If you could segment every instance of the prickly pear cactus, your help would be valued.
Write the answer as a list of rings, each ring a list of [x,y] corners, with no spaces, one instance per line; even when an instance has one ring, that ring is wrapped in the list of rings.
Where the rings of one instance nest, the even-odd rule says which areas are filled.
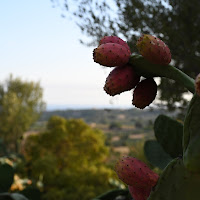
[[[196,172],[200,174],[200,96],[196,95],[194,95],[194,96],[189,106],[189,107],[186,118],[185,117],[184,130],[184,135],[183,148],[184,154],[183,159],[184,163],[188,170],[193,171],[191,172]]]
[[[182,155],[183,153],[182,143],[183,133],[183,124],[182,124],[176,120],[173,119],[165,115],[159,115],[156,119],[154,123],[154,130],[155,136],[157,140],[161,145],[165,151],[166,152],[173,158],[175,158]]]
[[[165,139],[165,144],[160,140],[162,144],[166,146],[167,152],[170,146],[171,146],[175,154],[175,155],[182,150],[179,148],[175,146],[180,143],[180,139],[182,139],[181,130],[183,131],[183,138],[182,142],[183,156],[176,158],[168,164],[160,177],[156,186],[152,190],[148,200],[175,200],[179,199],[186,200],[195,200],[199,198],[200,176],[200,126],[199,120],[200,118],[200,97],[196,93],[190,103],[184,123],[184,128],[177,122],[165,116],[161,116],[156,119],[154,126],[155,134],[161,134],[161,131],[165,135],[161,136],[169,139]],[[173,140],[170,140],[170,134],[172,137],[172,132],[174,135]],[[169,132],[165,133],[167,129]],[[163,128],[163,131],[160,129]],[[171,132],[169,131],[171,128]]]
[[[196,174],[189,171],[188,171],[184,165],[183,161],[181,158],[177,158],[170,162],[169,164],[164,171],[158,181],[157,185],[153,188],[148,200],[197,200],[199,197],[200,175],[200,174]]]
[[[159,143],[155,140],[147,140],[144,145],[144,152],[146,157],[151,164],[155,167],[157,167],[161,169],[164,169],[167,165],[172,159],[172,157],[168,154],[167,154]]]
[[[7,192],[12,184],[13,183],[14,173],[14,169],[9,165],[5,163],[1,164],[0,165],[0,193],[3,192]]]
[[[200,195],[200,75],[198,75],[195,81],[184,73],[173,66],[169,64],[171,60],[171,54],[169,49],[165,43],[156,37],[148,35],[143,35],[137,42],[138,51],[143,55],[132,54],[127,59],[127,49],[122,52],[126,45],[123,41],[116,37],[106,37],[101,40],[100,45],[95,51],[94,58],[95,61],[100,60],[100,64],[104,65],[104,60],[107,66],[120,66],[124,74],[128,75],[125,71],[125,66],[128,64],[139,77],[153,80],[154,77],[163,77],[171,79],[187,88],[194,95],[189,105],[184,123],[181,123],[164,115],[160,115],[155,121],[154,127],[155,137],[157,140],[146,141],[144,148],[145,154],[150,163],[162,169],[162,173],[160,177],[152,171],[143,163],[135,158],[127,157],[118,162],[116,172],[121,180],[128,185],[129,191],[134,200],[198,200]],[[133,104],[138,108],[142,109],[149,105],[156,97],[157,88],[152,95],[149,91],[147,83],[142,90],[137,91],[143,80],[133,88],[133,95],[135,99]],[[125,85],[126,78],[121,82],[117,82],[119,88]],[[120,45],[124,48],[115,49],[114,45]],[[116,200],[118,196],[114,196],[108,200]],[[103,195],[101,199],[107,199],[108,195]],[[143,107],[144,100],[150,99]],[[135,80],[131,79],[129,84],[133,84]],[[121,76],[116,75],[115,80]],[[101,45],[107,45],[104,49]],[[119,59],[120,55],[123,58]],[[143,90],[148,92],[143,93]],[[119,61],[118,65],[115,64]]]

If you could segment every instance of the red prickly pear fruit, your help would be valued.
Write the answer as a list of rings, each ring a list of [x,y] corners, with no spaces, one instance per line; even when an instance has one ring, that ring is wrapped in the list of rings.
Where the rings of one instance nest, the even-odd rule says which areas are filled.
[[[139,188],[141,187],[128,186],[129,191],[134,200],[147,200],[150,194],[152,188],[151,187]]]
[[[118,161],[115,167],[115,170],[119,178],[120,179],[125,183],[130,186],[132,186],[135,188],[147,188],[147,187],[151,188],[155,186],[159,177],[158,175],[149,168],[141,161],[133,157],[124,157],[119,161]]]
[[[196,92],[200,97],[200,74],[198,74],[195,80],[195,88]]]
[[[154,64],[167,65],[171,62],[171,55],[170,50],[166,44],[163,41],[156,37],[151,35],[144,34],[143,36],[139,38],[136,45],[141,55],[145,58],[150,62]]]
[[[143,109],[147,106],[151,104],[155,98],[157,93],[157,85],[153,78],[147,78],[138,83],[138,84],[135,89],[133,95],[133,99],[132,104],[136,106],[135,107],[142,109]]]
[[[130,48],[126,42],[120,38],[116,36],[105,36],[100,40],[99,45],[107,43],[114,43],[119,44],[125,47],[130,51]]]
[[[100,64],[101,65],[109,67],[120,66],[118,67],[123,66],[128,63],[131,53],[127,48],[119,44],[113,43],[107,43],[99,46],[98,48],[94,49],[93,54],[94,61]]]
[[[138,83],[140,79],[140,76],[137,75],[134,70],[132,66],[128,65],[126,65],[122,67],[117,67],[113,69],[107,78],[106,81],[104,88],[105,92],[111,96],[113,96],[121,93],[125,91],[128,91],[134,88]]]

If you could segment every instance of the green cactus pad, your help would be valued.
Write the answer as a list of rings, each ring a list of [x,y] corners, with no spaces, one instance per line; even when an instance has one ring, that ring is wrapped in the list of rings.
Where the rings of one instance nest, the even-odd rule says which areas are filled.
[[[20,191],[20,193],[30,200],[40,200],[41,198],[41,193],[39,189],[35,187],[31,186],[29,186],[24,189],[25,190]]]
[[[6,164],[0,164],[0,192],[7,192],[12,184],[13,183],[14,171],[12,167],[10,165]]]
[[[123,190],[125,189],[114,189],[116,190],[112,190],[105,193],[93,199],[94,200],[113,200],[117,198],[119,196],[125,196],[129,199],[128,197],[130,197],[129,190],[127,189]]]
[[[177,158],[170,162],[169,164],[165,169],[158,182],[154,189],[153,188],[148,200],[195,200],[199,199],[200,174],[195,174],[188,171],[185,167],[181,158]]]
[[[30,200],[28,199],[23,195],[18,193],[17,193],[11,193],[10,196],[12,199],[13,200]],[[39,199],[38,198],[38,200],[39,200]]]
[[[172,159],[163,149],[161,145],[155,140],[149,140],[145,142],[144,149],[145,155],[150,163],[156,167],[159,167],[160,169],[164,169],[167,165]]]
[[[200,98],[198,95],[194,95],[194,96],[190,103],[187,114],[185,119],[184,128],[184,138],[183,142],[184,148],[184,163],[187,168],[191,171],[196,172],[200,172]]]
[[[166,152],[173,158],[175,158],[183,154],[182,146],[183,130],[183,125],[179,122],[170,118],[170,117],[163,115],[159,115],[156,119],[154,124],[154,128],[155,136],[157,140],[161,145]]]
[[[10,193],[6,192],[4,193],[0,193],[0,200],[30,200],[28,199],[24,196],[18,193]]]

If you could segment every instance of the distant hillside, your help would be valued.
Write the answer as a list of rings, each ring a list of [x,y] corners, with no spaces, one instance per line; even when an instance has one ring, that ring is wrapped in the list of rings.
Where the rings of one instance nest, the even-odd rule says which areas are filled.
[[[112,122],[116,122],[117,121],[124,124],[130,124],[136,121],[140,121],[140,119],[143,121],[150,121],[148,120],[154,121],[155,118],[160,114],[174,115],[172,114],[174,113],[167,113],[166,110],[154,109],[149,109],[141,110],[137,109],[133,108],[135,109],[128,109],[124,110],[120,109],[99,109],[79,110],[64,110],[48,111],[44,112],[39,121],[47,121],[51,116],[56,115],[61,116],[68,119],[71,118],[80,118],[84,120],[87,124],[88,123],[107,124]]]

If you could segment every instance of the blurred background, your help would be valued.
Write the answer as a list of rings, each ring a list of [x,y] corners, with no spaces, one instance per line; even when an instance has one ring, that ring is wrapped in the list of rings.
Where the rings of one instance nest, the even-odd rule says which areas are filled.
[[[68,108],[96,108],[110,105],[110,101],[114,101],[116,105],[123,107],[131,106],[131,101],[126,100],[127,94],[112,100],[103,90],[104,82],[110,70],[104,68],[99,65],[94,63],[92,55],[94,47],[86,47],[79,42],[79,39],[89,38],[83,35],[73,19],[71,15],[69,15],[58,6],[53,3],[49,0],[43,1],[2,1],[0,7],[1,19],[0,23],[1,27],[1,62],[3,69],[0,77],[2,81],[6,79],[11,72],[15,77],[19,77],[24,80],[28,80],[39,81],[44,91],[44,99],[47,105],[47,109]],[[61,14],[66,13],[66,18]],[[73,5],[76,3],[72,1],[71,4]]]
[[[116,161],[123,155],[130,155],[135,156],[147,163],[150,168],[160,173],[165,165],[165,160],[162,164],[152,163],[148,157],[148,150],[145,146],[147,140],[155,140],[153,129],[154,121],[159,114],[166,114],[182,123],[188,102],[191,96],[185,88],[171,80],[156,78],[158,89],[157,97],[151,105],[143,110],[136,109],[132,105],[133,91],[128,91],[114,97],[111,97],[104,92],[103,88],[106,78],[112,69],[103,67],[93,61],[93,49],[98,46],[98,42],[104,35],[116,35],[128,42],[132,52],[138,53],[135,45],[138,38],[143,33],[152,34],[162,39],[170,48],[172,55],[172,64],[194,78],[199,73],[200,55],[199,34],[200,30],[199,0],[193,0],[188,2],[184,0],[85,0],[17,0],[0,0],[0,7],[0,125],[0,175],[0,193],[11,192],[7,195],[16,194],[22,194],[30,200],[42,199],[55,200],[71,199],[76,200],[89,200],[111,189],[125,189],[126,187],[117,177],[113,169]],[[170,155],[165,155],[167,161],[171,159]],[[3,174],[10,174],[4,178]],[[131,197],[123,197],[127,199]]]

